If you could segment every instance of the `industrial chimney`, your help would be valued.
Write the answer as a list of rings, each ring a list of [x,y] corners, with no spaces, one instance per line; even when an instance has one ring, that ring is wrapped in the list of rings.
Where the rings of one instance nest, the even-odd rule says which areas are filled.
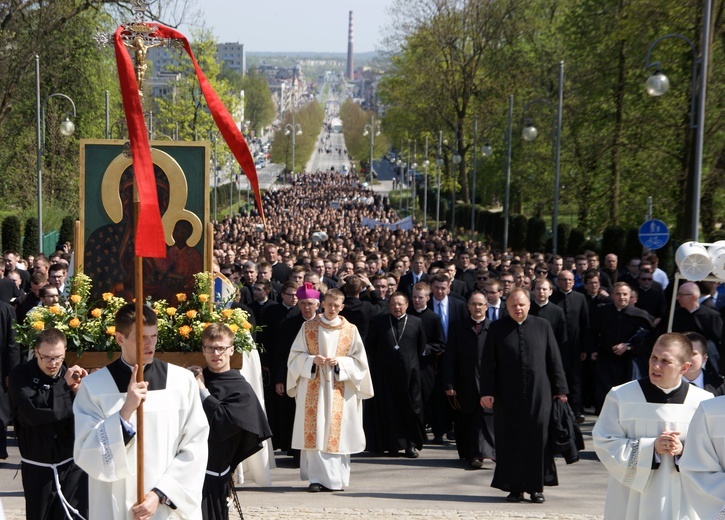
[[[349,11],[349,32],[348,39],[347,62],[347,69],[346,76],[348,80],[353,81],[353,72],[354,68],[353,57],[353,11]]]

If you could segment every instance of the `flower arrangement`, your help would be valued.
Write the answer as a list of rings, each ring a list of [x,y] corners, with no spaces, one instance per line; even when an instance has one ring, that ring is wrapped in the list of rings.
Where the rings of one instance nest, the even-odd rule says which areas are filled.
[[[83,273],[78,273],[70,279],[70,295],[66,301],[51,307],[36,307],[31,310],[22,324],[16,324],[16,341],[28,349],[32,347],[39,331],[51,327],[57,328],[65,333],[68,341],[68,350],[75,350],[79,354],[84,351],[119,351],[120,347],[115,340],[114,318],[117,311],[128,302],[112,293],[103,293],[101,302],[89,302],[92,280]],[[256,347],[252,334],[261,328],[250,325],[248,313],[240,309],[219,308],[212,300],[212,274],[207,272],[195,274],[195,288],[192,294],[181,293],[176,295],[180,305],[171,308],[165,300],[147,301],[158,315],[158,334],[157,351],[170,352],[201,352],[201,333],[211,323],[219,322],[227,324],[234,333],[234,344],[236,352],[251,351]]]

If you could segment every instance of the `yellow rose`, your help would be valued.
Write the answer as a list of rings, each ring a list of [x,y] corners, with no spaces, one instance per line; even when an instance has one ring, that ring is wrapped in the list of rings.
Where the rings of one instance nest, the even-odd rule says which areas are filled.
[[[63,309],[58,305],[54,305],[48,308],[48,310],[53,314],[54,314],[58,315],[63,314]]]
[[[171,316],[175,315],[175,314],[177,310],[175,307],[168,307],[166,310],[167,315]]]
[[[188,326],[184,325],[179,328],[179,333],[182,337],[187,338],[189,338],[190,333],[192,332],[192,328]]]
[[[236,334],[239,328],[237,325],[232,323],[228,325],[231,330]]]
[[[186,312],[186,316],[190,319],[195,319],[197,315],[197,311],[192,309]]]
[[[100,318],[103,312],[102,309],[98,308],[94,308],[91,312],[91,316],[95,318]]]
[[[107,302],[111,300],[111,299],[114,295],[110,292],[105,292],[107,293],[103,293],[102,296],[103,300]]]
[[[75,317],[71,319],[68,324],[71,328],[75,328],[79,327],[81,322],[80,321],[77,317]]]
[[[108,326],[106,329],[106,333],[109,335],[115,335],[116,331],[116,327],[114,326]]]
[[[74,294],[70,296],[70,301],[75,304],[77,304],[81,302],[81,296],[76,294]]]
[[[198,297],[199,301],[203,303],[206,303],[209,299],[209,295],[207,294],[199,294]]]
[[[186,301],[187,299],[187,295],[184,293],[177,293],[176,296],[177,300],[180,302]]]
[[[242,324],[242,327],[247,330],[251,330],[252,326],[249,322],[245,320]]]
[[[223,309],[221,312],[222,316],[225,318],[230,318],[233,314],[233,310],[231,309]]]
[[[34,321],[32,324],[33,329],[37,330],[39,331],[44,329],[45,325],[43,321]]]

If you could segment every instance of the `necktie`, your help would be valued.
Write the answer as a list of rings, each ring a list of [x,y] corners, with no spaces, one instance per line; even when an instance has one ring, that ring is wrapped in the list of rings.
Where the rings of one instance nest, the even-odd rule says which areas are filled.
[[[442,302],[438,302],[438,314],[440,318],[444,334],[444,339],[447,340],[447,323],[442,304]]]
[[[498,318],[498,308],[496,307],[492,307],[491,310],[491,320],[492,322],[497,320]]]

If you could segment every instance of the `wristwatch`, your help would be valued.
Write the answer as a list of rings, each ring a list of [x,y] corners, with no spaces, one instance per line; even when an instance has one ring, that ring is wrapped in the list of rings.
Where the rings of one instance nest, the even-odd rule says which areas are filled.
[[[153,488],[152,491],[158,496],[160,504],[168,506],[174,508],[172,503],[169,499],[167,495],[165,495],[162,491],[157,488]]]

